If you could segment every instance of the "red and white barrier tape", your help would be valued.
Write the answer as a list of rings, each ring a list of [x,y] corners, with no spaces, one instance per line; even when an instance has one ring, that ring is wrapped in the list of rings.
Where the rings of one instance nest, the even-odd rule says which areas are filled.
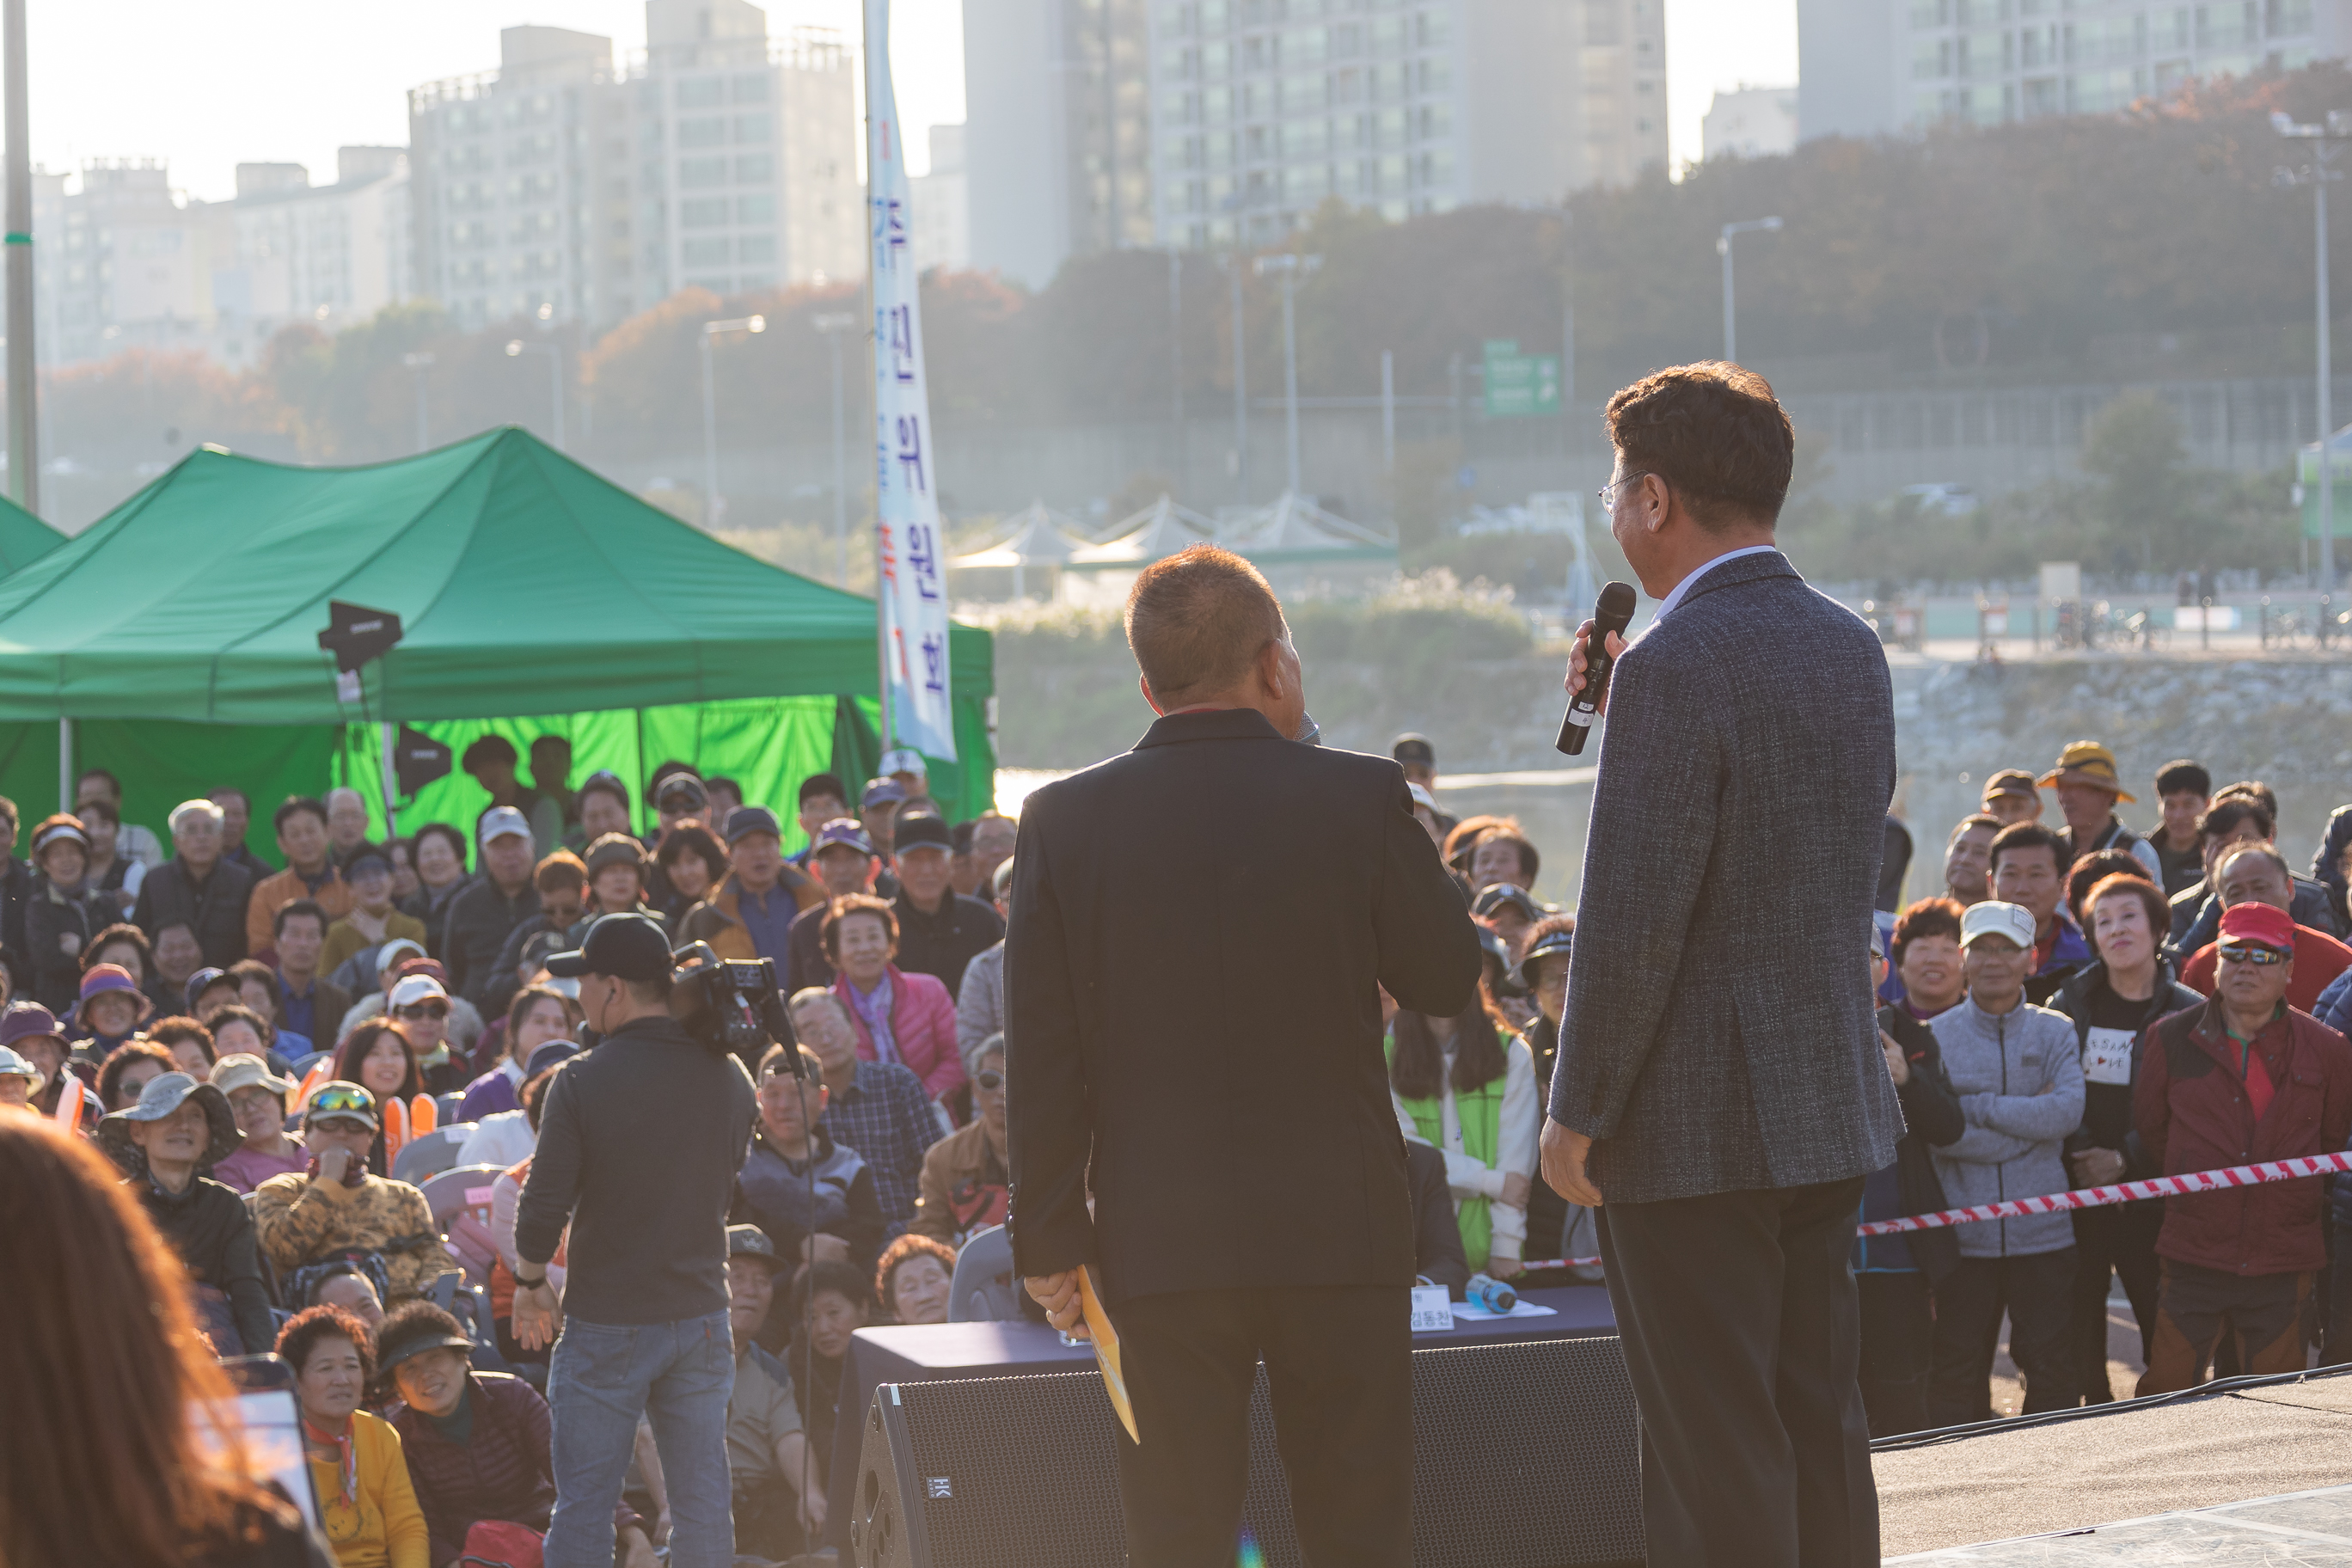
[[[2288,1159],[2083,1189],[1864,1224],[1857,1226],[1859,1236],[1881,1236],[1979,1222],[2108,1205],[2174,1195],[2187,1195],[2281,1181],[2305,1179],[2352,1170],[2352,1150],[2327,1155]],[[1597,1265],[1603,1261],[1598,1257],[1527,1260],[1529,1270]]]

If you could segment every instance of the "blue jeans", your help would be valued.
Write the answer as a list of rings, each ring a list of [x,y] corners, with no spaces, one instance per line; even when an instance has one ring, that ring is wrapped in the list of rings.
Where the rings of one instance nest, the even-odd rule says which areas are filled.
[[[665,1478],[672,1520],[669,1559],[674,1568],[730,1568],[734,1557],[730,1485],[724,1427],[735,1369],[728,1313],[723,1310],[699,1319],[635,1326],[608,1326],[567,1318],[552,1352],[548,1387],[557,1498],[543,1554],[547,1568],[610,1568],[614,1561],[613,1516],[621,1496],[640,1414],[649,1416]]]

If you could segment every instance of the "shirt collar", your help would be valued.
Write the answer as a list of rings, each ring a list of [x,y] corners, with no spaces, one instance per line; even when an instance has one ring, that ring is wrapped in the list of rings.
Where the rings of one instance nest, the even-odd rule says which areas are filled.
[[[1776,544],[1764,544],[1734,549],[1718,555],[1690,573],[1664,598],[1653,617],[1653,625],[1663,619],[1677,606],[1705,574],[1726,563],[1744,557],[1777,552]]]

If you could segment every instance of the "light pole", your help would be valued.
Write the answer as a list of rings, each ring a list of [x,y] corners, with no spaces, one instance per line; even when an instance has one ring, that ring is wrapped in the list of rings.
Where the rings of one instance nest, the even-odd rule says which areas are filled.
[[[430,353],[413,352],[404,354],[402,363],[412,373],[415,396],[416,450],[421,453],[428,449],[427,381],[429,372],[436,363],[436,356]]]
[[[14,500],[29,512],[39,510],[33,228],[33,196],[29,161],[26,5],[23,0],[6,0],[0,27],[5,38],[5,148],[6,360],[8,486]]]
[[[1186,437],[1183,376],[1181,267],[1182,252],[1172,245],[1169,249],[1169,304],[1171,353],[1171,395],[1174,446],[1174,482],[1180,494],[1183,492],[1185,482]]]
[[[1283,316],[1286,364],[1285,387],[1288,493],[1297,494],[1302,489],[1295,324],[1295,290],[1297,279],[1303,274],[1311,276],[1320,266],[1323,258],[1318,255],[1283,254],[1255,258],[1253,269],[1261,277],[1273,272],[1280,275],[1283,287]]]
[[[562,351],[557,345],[528,342],[519,339],[508,342],[505,351],[509,358],[529,354],[547,356],[551,366],[551,382],[553,444],[559,451],[566,449],[564,394]]]
[[[763,314],[747,317],[708,321],[701,326],[700,341],[704,437],[704,528],[715,528],[719,521],[718,467],[712,344],[718,336],[735,332],[763,333],[766,324]]]
[[[2327,185],[2344,175],[2329,167],[2345,141],[2352,139],[2352,115],[2331,110],[2324,124],[2297,123],[2284,112],[2273,112],[2272,124],[2281,138],[2312,142],[2312,162],[2301,170],[2279,169],[2273,182],[2281,186],[2309,183],[2314,187],[2315,236],[2316,391],[2319,434],[2318,464],[2318,501],[2321,591],[2330,596],[2336,585],[2334,546],[2332,374],[2332,354],[2328,268]],[[2328,631],[2324,605],[2320,633],[2321,645],[2325,647]]]
[[[833,397],[834,511],[837,550],[837,586],[847,588],[847,544],[845,513],[845,468],[843,334],[858,325],[859,318],[851,312],[831,312],[816,314],[811,324],[827,338],[831,347]]]
[[[1234,427],[1234,474],[1236,484],[1235,501],[1245,505],[1249,496],[1247,398],[1244,286],[1239,257],[1229,255],[1223,259],[1229,275]]]
[[[1736,297],[1734,277],[1733,240],[1736,236],[1750,232],[1777,232],[1783,227],[1783,218],[1776,216],[1754,220],[1744,220],[1722,226],[1717,247],[1722,262],[1724,334],[1724,357],[1727,362],[1737,363],[1736,321]]]

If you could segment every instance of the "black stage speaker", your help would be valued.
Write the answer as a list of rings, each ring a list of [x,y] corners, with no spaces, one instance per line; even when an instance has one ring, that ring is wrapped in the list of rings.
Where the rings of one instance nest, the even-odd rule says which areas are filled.
[[[1580,1568],[1642,1560],[1637,1412],[1614,1336],[1433,1348],[1414,1352],[1413,1562],[1421,1568]],[[881,1385],[866,1418],[849,1538],[857,1568],[1117,1568],[1127,1560],[1115,1453],[1116,1420],[1097,1371],[1088,1370]],[[1251,1407],[1251,1471],[1243,1521],[1269,1568],[1302,1568],[1261,1367]]]

